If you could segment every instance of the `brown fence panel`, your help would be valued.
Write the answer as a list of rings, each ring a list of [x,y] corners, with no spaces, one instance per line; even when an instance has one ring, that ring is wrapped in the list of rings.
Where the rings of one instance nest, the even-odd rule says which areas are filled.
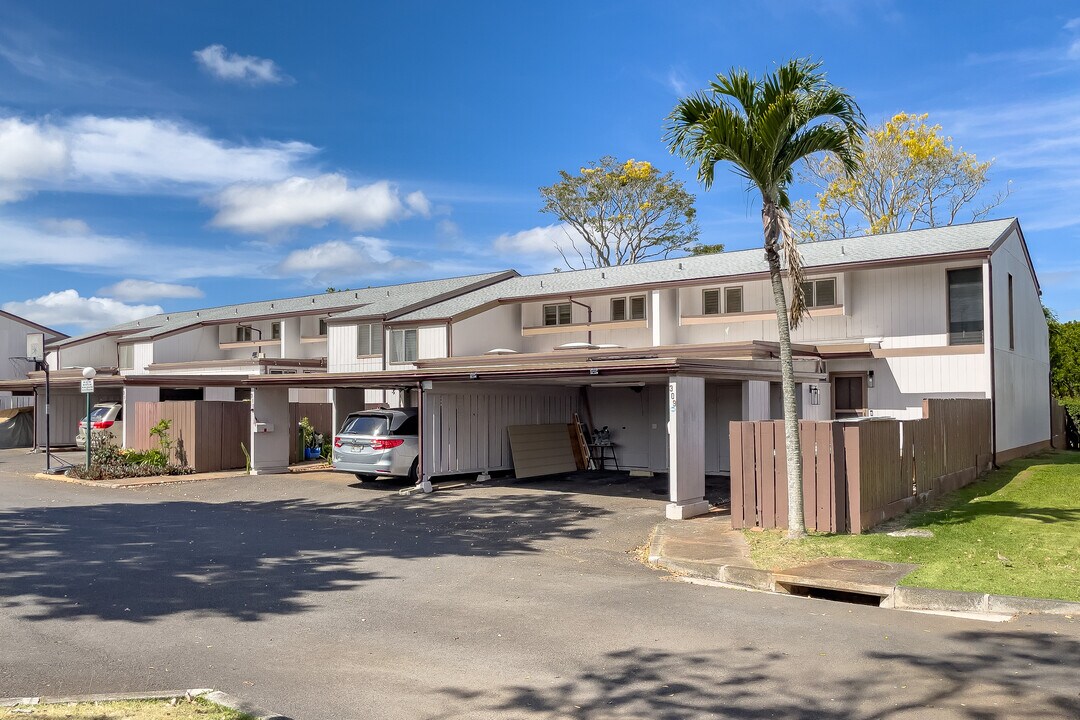
[[[1055,449],[1067,449],[1066,430],[1066,413],[1065,408],[1058,403],[1057,399],[1051,397],[1050,401],[1051,419],[1051,446]]]
[[[251,419],[250,404],[245,402],[222,402],[221,440],[220,444],[221,452],[221,463],[222,469],[233,469],[246,467],[246,460],[242,446],[250,446],[250,425]]]
[[[307,417],[317,433],[331,438],[336,430],[332,425],[333,403],[300,403],[290,403],[289,456],[292,462],[303,461],[299,440],[299,423],[302,418]]]
[[[248,442],[250,415],[248,403],[221,401],[163,401],[163,402],[135,402],[134,429],[129,434],[129,445],[134,449],[145,450],[159,447],[157,441],[150,438],[149,430],[162,419],[171,419],[170,433],[174,444],[174,460],[190,467],[197,472],[211,472],[245,467],[245,461],[239,444]]]

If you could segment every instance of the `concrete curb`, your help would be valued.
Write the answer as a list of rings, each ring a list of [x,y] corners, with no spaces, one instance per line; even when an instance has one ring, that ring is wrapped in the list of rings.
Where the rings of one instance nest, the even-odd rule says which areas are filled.
[[[190,483],[203,481],[228,479],[248,476],[241,471],[235,474],[231,473],[195,473],[186,475],[158,476],[150,476],[110,482],[86,480],[61,474],[35,473],[32,477],[36,479],[58,481],[92,487],[112,489],[126,489]]]
[[[1007,614],[1037,614],[1080,617],[1080,603],[1061,600],[994,595],[983,593],[922,588],[897,585],[891,588],[881,601],[881,607],[898,609]],[[648,562],[656,567],[682,575],[720,582],[753,590],[787,594],[778,578],[788,578],[783,572],[777,573],[752,567],[668,558],[661,553],[663,533],[656,531],[650,539]],[[880,596],[885,588],[877,585],[853,586],[851,591]]]
[[[285,716],[266,711],[231,695],[212,689],[190,689],[184,690],[80,695],[57,697],[0,698],[0,707],[12,707],[54,704],[106,702],[141,700],[163,700],[200,697],[218,705],[253,716],[257,720],[291,720]]]

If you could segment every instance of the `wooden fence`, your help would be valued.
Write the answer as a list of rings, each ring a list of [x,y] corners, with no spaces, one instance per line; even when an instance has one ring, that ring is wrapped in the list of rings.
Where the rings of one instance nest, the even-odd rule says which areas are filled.
[[[800,421],[803,461],[804,520],[808,528],[824,532],[859,533],[935,495],[957,489],[973,481],[991,465],[990,400],[930,399],[924,401],[922,420],[867,419],[855,422]],[[731,422],[731,507],[733,527],[786,528],[788,507],[785,439],[782,421]]]
[[[135,402],[135,413],[128,413],[128,446],[139,451],[158,448],[158,441],[150,436],[149,430],[162,419],[169,419],[173,422],[169,432],[175,446],[175,460],[192,468],[197,472],[211,472],[245,467],[246,463],[241,444],[250,445],[250,405],[246,402],[212,401],[165,401],[161,402]]]
[[[289,407],[290,418],[289,453],[290,462],[298,462],[303,460],[302,451],[299,439],[299,423],[302,418],[307,417],[311,423],[315,431],[332,440],[336,429],[332,427],[333,405],[329,403],[308,403],[292,402]]]

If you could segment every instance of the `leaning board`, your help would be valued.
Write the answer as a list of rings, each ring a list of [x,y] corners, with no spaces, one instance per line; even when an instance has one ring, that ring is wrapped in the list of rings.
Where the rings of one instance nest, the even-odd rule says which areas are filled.
[[[516,478],[523,478],[552,474],[574,472],[578,469],[573,450],[571,435],[571,426],[564,424],[543,424],[541,425],[521,425],[508,427],[513,462]]]

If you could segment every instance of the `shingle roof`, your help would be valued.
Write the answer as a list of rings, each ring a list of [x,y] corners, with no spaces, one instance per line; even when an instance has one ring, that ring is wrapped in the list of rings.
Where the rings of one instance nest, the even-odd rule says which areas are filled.
[[[521,276],[407,313],[396,319],[403,322],[446,319],[499,300],[564,295],[638,285],[750,275],[768,272],[762,248],[755,248],[696,257],[688,257],[613,267]],[[832,266],[951,254],[988,249],[1014,224],[1015,217],[968,224],[817,242],[799,245],[804,264],[807,268],[826,268]]]
[[[297,297],[253,302],[171,313],[163,313],[55,343],[50,347],[61,347],[104,335],[121,335],[124,341],[149,339],[190,326],[304,312],[321,313],[332,313],[334,317],[380,317],[399,311],[408,310],[429,301],[437,301],[447,296],[516,275],[513,271],[500,271],[467,276],[309,295]]]

